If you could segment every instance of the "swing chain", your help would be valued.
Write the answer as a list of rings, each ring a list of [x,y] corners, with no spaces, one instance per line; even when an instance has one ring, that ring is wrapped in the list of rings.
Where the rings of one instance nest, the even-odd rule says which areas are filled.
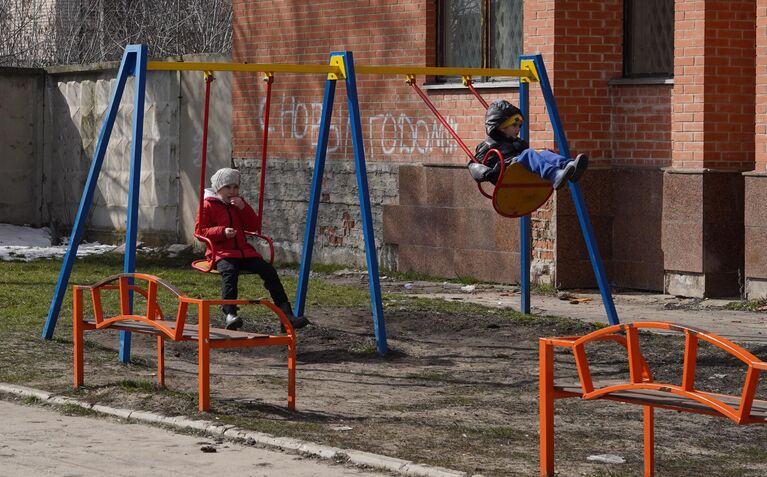
[[[274,76],[273,72],[265,72],[262,80],[268,84],[272,84],[274,80]]]
[[[406,84],[411,86],[417,84],[416,81],[416,76],[413,74],[407,74],[406,77],[405,82]]]

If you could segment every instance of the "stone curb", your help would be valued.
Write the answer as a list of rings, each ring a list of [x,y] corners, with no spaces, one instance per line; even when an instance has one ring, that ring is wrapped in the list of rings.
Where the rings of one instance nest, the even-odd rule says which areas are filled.
[[[100,405],[93,405],[70,398],[27,387],[0,383],[0,392],[22,397],[31,397],[57,405],[74,405],[100,413],[151,424],[160,424],[181,429],[198,431],[233,441],[244,441],[249,444],[258,444],[263,446],[335,461],[345,461],[351,464],[390,471],[402,475],[424,477],[483,477],[478,474],[471,475],[467,473],[428,465],[362,451],[325,446],[292,438],[276,437],[268,434],[240,429],[234,426],[199,420],[194,420],[183,417],[170,417],[143,411],[136,411]]]

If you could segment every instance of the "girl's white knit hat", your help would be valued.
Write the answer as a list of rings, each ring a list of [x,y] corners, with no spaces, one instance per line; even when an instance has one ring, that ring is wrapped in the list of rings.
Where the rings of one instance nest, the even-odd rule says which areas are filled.
[[[240,174],[238,170],[230,168],[222,168],[215,172],[211,178],[211,184],[214,191],[217,192],[222,188],[228,185],[240,185]]]

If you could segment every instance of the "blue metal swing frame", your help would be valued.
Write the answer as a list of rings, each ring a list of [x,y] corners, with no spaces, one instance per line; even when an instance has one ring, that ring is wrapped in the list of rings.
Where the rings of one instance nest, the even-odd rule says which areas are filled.
[[[353,55],[350,51],[330,53],[330,64],[339,68],[342,74],[330,73],[326,82],[304,238],[304,243],[295,301],[295,311],[298,316],[303,315],[307,295],[313,246],[316,234],[317,219],[337,81],[345,81],[365,249],[377,350],[381,355],[388,352],[368,184]],[[134,76],[134,101],[130,175],[125,244],[124,273],[135,273],[135,265],[144,105],[147,67],[147,48],[143,45],[129,45],[125,51],[86,183],[43,332],[43,339],[52,339],[58,317],[92,200],[98,178],[127,79]],[[619,323],[612,296],[579,184],[570,182],[569,186],[609,321],[611,325]],[[558,147],[564,156],[570,157],[569,149],[552,91],[541,55],[525,55],[520,57],[520,64],[534,71],[540,84]],[[530,216],[520,218],[521,248],[521,308],[524,313],[530,313]],[[529,116],[529,79],[523,78],[520,84],[520,106],[525,116]],[[130,333],[121,332],[120,358],[122,362],[130,362]],[[529,136],[529,124],[525,122],[521,134],[526,140]]]
[[[343,75],[329,74],[326,83],[309,207],[307,217],[304,245],[294,309],[299,317],[304,312],[323,175],[331,123],[336,84],[338,80],[345,80],[351,126],[357,182],[368,270],[377,349],[381,355],[388,352],[372,219],[353,57],[350,51],[330,53],[330,63],[341,68]],[[134,76],[134,96],[133,129],[131,150],[130,180],[126,226],[124,273],[134,273],[135,269],[142,138],[147,66],[147,48],[143,45],[129,45],[125,50],[97,145],[54,294],[42,335],[43,339],[52,339],[80,242],[82,238],[96,185],[128,77]],[[126,363],[130,361],[131,334],[127,332],[121,332],[120,360]]]

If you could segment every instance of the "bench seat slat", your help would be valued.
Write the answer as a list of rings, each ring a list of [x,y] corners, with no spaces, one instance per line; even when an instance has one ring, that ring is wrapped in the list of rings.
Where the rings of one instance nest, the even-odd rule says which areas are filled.
[[[212,349],[282,346],[286,346],[287,364],[288,410],[295,411],[296,369],[296,337],[294,329],[285,313],[268,300],[209,300],[189,297],[158,277],[139,273],[124,273],[112,276],[93,286],[73,285],[73,383],[76,388],[84,384],[84,331],[114,330],[129,333],[137,333],[155,337],[157,356],[157,385],[165,387],[165,349],[167,341],[196,343],[197,353],[198,395],[198,408],[202,413],[210,410],[210,355]],[[265,307],[277,316],[281,325],[281,333],[273,334],[216,328],[211,321],[211,308],[216,305],[256,305]],[[170,292],[177,300],[175,317],[163,314],[158,301],[158,287]],[[133,313],[133,292],[144,297],[145,312]],[[119,307],[110,301],[109,308],[115,315],[105,316],[102,297],[106,293],[112,299],[119,298]],[[93,316],[85,318],[85,292],[90,295]],[[185,323],[189,317],[197,319],[195,324]],[[198,312],[189,314],[189,307]]]
[[[707,406],[695,400],[669,392],[645,389],[629,390],[616,392],[605,395],[602,399],[607,399],[633,403],[642,405],[644,404],[678,410],[684,410],[715,415],[720,415],[719,413]],[[740,406],[741,397],[699,391],[695,392],[709,396],[722,402],[736,409]],[[767,401],[754,399],[750,417],[767,421]],[[582,395],[583,391],[579,384],[571,384],[563,385],[555,384],[554,390]],[[595,385],[595,389],[601,387]]]
[[[228,340],[242,340],[265,339],[270,338],[270,335],[265,334],[214,328],[209,329],[209,337],[211,341]],[[157,335],[161,334],[159,329],[143,322],[127,320],[115,323],[108,328],[139,333]],[[199,338],[197,325],[189,324],[184,325],[183,340],[196,340]],[[169,320],[157,320],[157,321],[175,331],[175,321]],[[94,320],[88,319],[83,321],[86,328],[95,328],[96,324]]]

